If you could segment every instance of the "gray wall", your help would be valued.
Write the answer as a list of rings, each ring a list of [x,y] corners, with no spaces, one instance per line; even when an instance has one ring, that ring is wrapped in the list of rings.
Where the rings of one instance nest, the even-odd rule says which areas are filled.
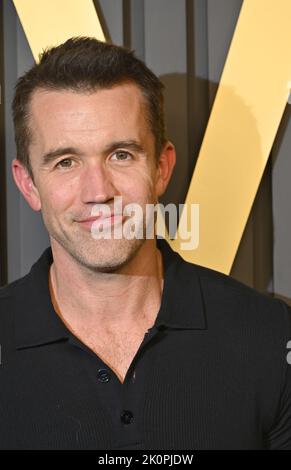
[[[48,237],[43,225],[40,213],[33,212],[20,194],[12,179],[11,168],[11,163],[16,154],[12,122],[11,112],[10,112],[14,86],[17,78],[25,72],[34,62],[20,23],[15,12],[12,2],[10,0],[4,2],[4,60],[5,104],[6,114],[5,118],[6,136],[5,140],[6,152],[7,196],[7,229],[8,235],[7,239],[8,251],[8,281],[11,281],[25,274],[29,270],[32,263],[39,255],[48,244]]]
[[[272,182],[273,206],[273,224],[274,228],[273,235],[273,267],[274,291],[278,296],[283,297],[291,304],[291,208],[291,122],[290,118],[291,114],[291,106],[287,105],[273,149],[272,154],[273,163]]]

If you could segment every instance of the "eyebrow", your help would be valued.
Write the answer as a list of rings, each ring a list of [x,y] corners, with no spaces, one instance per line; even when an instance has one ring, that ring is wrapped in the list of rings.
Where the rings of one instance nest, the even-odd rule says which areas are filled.
[[[61,147],[54,150],[48,152],[42,156],[42,164],[43,166],[47,165],[51,163],[59,157],[70,154],[73,155],[79,155],[81,154],[76,148],[72,147]]]
[[[61,156],[70,155],[80,156],[84,153],[74,147],[60,147],[50,151],[46,153],[42,156],[42,164],[43,166],[47,165],[51,163]],[[122,140],[113,142],[108,145],[102,150],[102,154],[105,155],[119,148],[124,148],[140,153],[145,153],[145,150],[139,142],[135,140]]]

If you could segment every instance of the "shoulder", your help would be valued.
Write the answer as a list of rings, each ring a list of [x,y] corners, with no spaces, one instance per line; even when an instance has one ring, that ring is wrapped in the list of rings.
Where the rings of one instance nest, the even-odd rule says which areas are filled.
[[[26,275],[10,283],[0,287],[0,304],[6,300],[8,300],[14,297],[18,292],[23,291],[28,280],[29,274],[26,274]]]
[[[189,284],[198,281],[206,312],[210,316],[209,320],[215,318],[219,321],[228,322],[229,325],[237,325],[238,327],[246,325],[256,327],[262,330],[273,328],[280,329],[281,333],[291,338],[291,307],[281,300],[259,292],[227,275],[205,267],[187,262],[181,258],[180,268],[186,273]]]
[[[49,266],[52,261],[52,256],[50,246],[41,255],[32,266],[28,274],[0,288],[0,321],[4,312],[8,311],[12,312],[17,310],[21,311],[30,309],[34,305],[36,297],[39,298],[44,286],[47,282],[47,278]]]
[[[24,276],[4,286],[0,287],[0,325],[3,325],[3,322],[11,320],[14,312],[17,308],[26,308],[28,300],[31,296],[30,287],[30,272]]]
[[[42,289],[43,283],[47,283],[47,278],[49,266],[52,261],[52,257],[51,248],[48,246],[34,263],[28,273],[12,282],[4,286],[0,287],[0,314],[3,310],[4,306],[20,304],[24,307],[28,307],[31,303],[32,297],[34,297],[36,293]]]

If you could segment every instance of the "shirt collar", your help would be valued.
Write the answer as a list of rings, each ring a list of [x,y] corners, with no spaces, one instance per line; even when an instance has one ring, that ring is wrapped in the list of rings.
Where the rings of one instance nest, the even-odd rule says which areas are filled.
[[[161,306],[156,321],[156,326],[164,325],[171,328],[192,329],[206,329],[206,319],[201,286],[197,270],[195,265],[187,262],[177,253],[172,250],[167,242],[161,238],[157,238],[157,246],[162,253],[164,272],[164,285],[161,302]]]
[[[49,268],[53,260],[51,248],[48,247],[32,267],[29,273],[14,284],[15,295],[12,294],[13,310],[15,317],[15,325],[16,345],[18,349],[50,343],[67,339],[71,334],[54,310],[50,295],[48,281]],[[161,252],[163,260],[164,284],[160,308],[155,323],[156,328],[165,327],[179,329],[206,329],[206,321],[201,287],[199,277],[195,265],[185,262],[178,253],[175,253],[164,239],[157,237],[157,247]]]

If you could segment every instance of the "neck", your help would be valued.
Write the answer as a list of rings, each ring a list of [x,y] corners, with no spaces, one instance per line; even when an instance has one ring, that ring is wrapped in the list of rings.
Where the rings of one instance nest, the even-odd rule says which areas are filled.
[[[148,240],[141,247],[134,258],[125,266],[116,273],[92,272],[80,265],[73,257],[60,247],[52,244],[53,262],[50,268],[50,289],[55,309],[66,324],[78,329],[85,325],[90,328],[95,325],[107,329],[126,329],[133,326],[137,327],[151,326],[154,322],[160,306],[163,284],[163,270],[161,253],[157,248],[154,240]]]

